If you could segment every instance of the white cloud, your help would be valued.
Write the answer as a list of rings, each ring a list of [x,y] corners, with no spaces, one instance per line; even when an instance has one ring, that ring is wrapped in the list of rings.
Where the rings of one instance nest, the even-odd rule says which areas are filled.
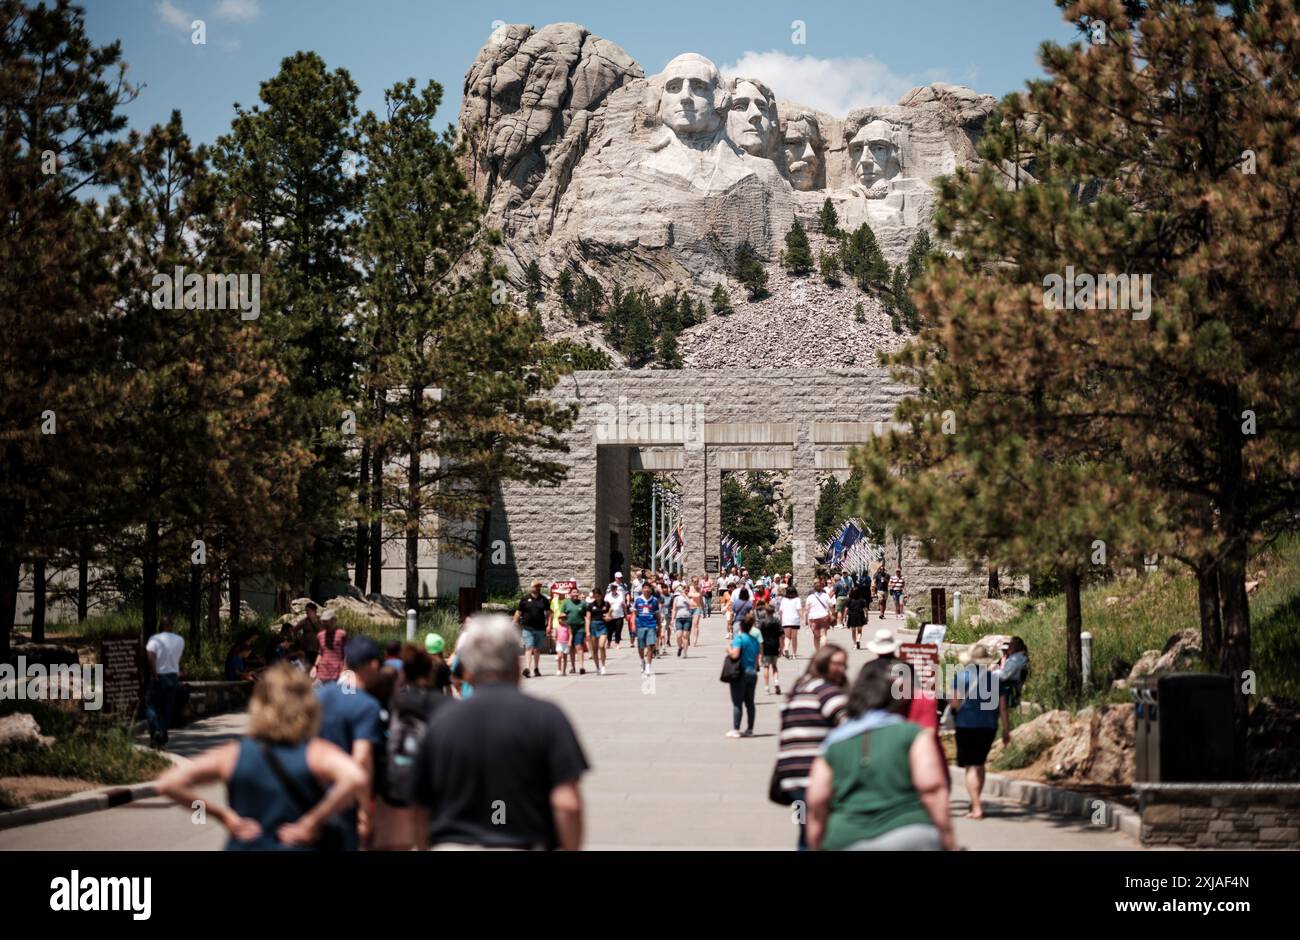
[[[754,77],[765,82],[779,99],[801,104],[842,118],[851,108],[895,104],[904,93],[922,82],[912,77],[896,75],[885,65],[872,57],[826,59],[809,56],[796,56],[780,51],[757,52],[745,51],[737,62],[719,67],[725,75]]]
[[[260,15],[260,10],[258,0],[220,0],[214,14],[219,18],[239,22],[251,21]]]
[[[159,15],[164,24],[173,27],[189,30],[193,21],[193,16],[177,7],[167,0],[162,0],[158,5]]]

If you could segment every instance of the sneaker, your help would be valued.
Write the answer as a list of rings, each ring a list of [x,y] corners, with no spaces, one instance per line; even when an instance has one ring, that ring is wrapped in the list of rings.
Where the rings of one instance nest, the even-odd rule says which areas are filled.
[[[772,694],[770,686],[765,686],[765,694],[769,694],[768,695]]]
[[[584,666],[579,670],[579,674],[584,675],[586,674],[586,670]]]
[[[753,729],[746,729],[745,731],[741,732],[740,737],[748,737],[753,736]]]
[[[527,667],[523,671],[522,675],[525,679],[526,678],[530,677],[530,671]]]
[[[725,737],[730,738],[739,738],[742,736],[740,731],[736,730],[731,730],[726,733]]]

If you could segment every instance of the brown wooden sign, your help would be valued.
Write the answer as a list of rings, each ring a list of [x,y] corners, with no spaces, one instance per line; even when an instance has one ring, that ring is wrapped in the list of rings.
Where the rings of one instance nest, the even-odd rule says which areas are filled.
[[[137,634],[102,638],[100,643],[99,662],[103,666],[104,700],[104,711],[123,721],[130,721],[135,718],[143,698],[145,677],[142,665],[143,653],[141,639]]]

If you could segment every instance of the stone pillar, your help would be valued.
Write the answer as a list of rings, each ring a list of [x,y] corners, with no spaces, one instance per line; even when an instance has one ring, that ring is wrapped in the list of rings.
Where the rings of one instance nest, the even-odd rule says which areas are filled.
[[[806,594],[811,588],[815,571],[816,539],[815,514],[818,497],[817,472],[810,422],[802,421],[796,426],[792,473],[793,493],[793,574],[801,594]]]
[[[701,440],[698,446],[684,447],[685,466],[679,475],[682,491],[682,526],[685,543],[684,564],[686,573],[691,576],[703,573],[705,555],[707,548],[707,529],[706,518],[707,492],[706,451]]]
[[[721,497],[722,473],[716,449],[711,453],[705,450],[705,538],[702,555],[719,557],[720,551],[720,541],[723,534],[721,527]],[[700,574],[705,570],[701,566]]]

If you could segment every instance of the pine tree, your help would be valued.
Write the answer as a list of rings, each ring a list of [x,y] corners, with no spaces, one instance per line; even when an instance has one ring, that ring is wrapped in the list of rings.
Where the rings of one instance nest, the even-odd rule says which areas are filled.
[[[490,242],[482,237],[482,207],[457,165],[453,139],[436,131],[433,125],[443,90],[433,81],[418,93],[411,78],[386,91],[386,118],[369,113],[361,121],[371,173],[361,239],[367,270],[365,293],[372,308],[380,312],[389,341],[379,362],[378,387],[390,390],[383,422],[369,430],[377,447],[401,456],[402,478],[389,480],[391,521],[403,534],[406,563],[406,605],[416,607],[422,599],[419,568],[421,541],[434,538],[442,549],[476,556],[478,584],[486,589],[486,560],[495,488],[504,481],[557,482],[565,469],[550,456],[564,448],[562,433],[572,424],[572,410],[545,401],[539,393],[553,385],[561,372],[532,317],[499,300],[494,284],[505,272],[491,261]]]
[[[657,352],[657,363],[661,368],[678,369],[682,368],[682,361],[679,352],[676,332],[670,329],[664,332],[660,337]]]
[[[841,285],[841,270],[838,255],[821,252],[819,256],[819,268],[822,279],[828,286],[837,287]]]
[[[630,312],[622,350],[630,365],[637,367],[645,364],[654,353],[654,338],[649,321],[642,303],[637,303]]]
[[[714,285],[711,296],[711,303],[714,315],[725,315],[731,313],[733,308],[730,296],[724,284],[720,282]]]
[[[542,277],[539,265],[534,258],[528,265],[525,270],[525,279],[530,297],[530,299],[542,296]]]
[[[783,257],[784,265],[793,276],[805,276],[813,271],[813,261],[809,241],[801,223],[796,219],[785,237],[785,243],[786,249]]]
[[[766,287],[768,276],[750,242],[746,241],[737,247],[735,257],[735,276],[748,291],[748,298],[751,302],[759,300],[767,295]]]
[[[315,52],[298,52],[282,60],[279,72],[259,86],[260,105],[248,109],[238,105],[230,132],[218,138],[214,158],[228,204],[239,204],[248,219],[260,262],[268,268],[269,305],[277,312],[262,323],[277,345],[276,358],[285,363],[290,384],[296,439],[316,457],[297,490],[299,530],[281,546],[282,601],[316,588],[346,560],[344,522],[352,513],[347,494],[355,490],[355,456],[331,430],[337,428],[347,403],[355,399],[356,350],[350,326],[359,278],[354,256],[355,220],[361,206],[364,178],[355,168],[358,88],[345,69],[330,70]]]
[[[1004,101],[979,148],[988,162],[975,171],[960,170],[944,185],[936,232],[959,256],[933,259],[914,294],[925,328],[894,364],[925,393],[899,411],[919,420],[911,440],[878,445],[864,499],[874,491],[944,545],[986,555],[1000,567],[1055,575],[1066,589],[1066,689],[1080,688],[1081,588],[1100,550],[1122,561],[1173,549],[1201,574],[1212,572],[1220,594],[1199,597],[1202,618],[1221,611],[1224,639],[1218,668],[1233,678],[1238,733],[1244,737],[1247,702],[1241,678],[1250,667],[1250,618],[1244,578],[1251,545],[1292,523],[1299,498],[1293,469],[1300,457],[1300,337],[1294,329],[1293,278],[1300,254],[1290,223],[1274,211],[1300,173],[1300,156],[1268,129],[1273,116],[1293,115],[1298,94],[1293,51],[1300,43],[1300,15],[1292,5],[1265,0],[1224,11],[1212,4],[1154,4],[1135,17],[1090,24],[1078,6],[1065,15],[1078,25],[1106,29],[1107,43],[1043,48],[1047,79]],[[1067,270],[1145,279],[1129,283],[1145,297],[1099,307],[1082,293],[1071,310],[1058,300]],[[919,419],[948,410],[955,416],[954,433],[943,437]],[[1031,186],[1018,175],[1027,153],[1036,173]],[[1041,131],[1028,140],[1022,131],[1030,113]],[[1251,424],[1267,414],[1269,430]]]
[[[819,225],[822,232],[825,236],[833,238],[840,235],[838,214],[829,196],[824,202],[819,212]]]
[[[573,301],[573,285],[572,276],[568,268],[562,268],[556,280],[556,289],[562,304],[566,309],[570,308]]]
[[[82,203],[82,194],[115,181],[115,168],[129,156],[120,135],[127,121],[119,110],[135,98],[136,88],[125,81],[119,44],[95,45],[86,34],[84,12],[67,4],[50,6],[4,0],[0,7],[4,38],[0,45],[0,104],[6,135],[0,158],[0,333],[4,337],[5,365],[0,370],[0,520],[0,662],[8,657],[21,569],[25,559],[51,556],[60,546],[75,547],[108,512],[121,508],[115,492],[114,440],[106,418],[116,413],[116,385],[121,380],[113,304],[118,290],[111,275],[122,249],[93,204]]]
[[[863,303],[860,301],[854,304],[854,318],[856,323],[865,323],[866,321],[865,312]]]
[[[841,268],[848,275],[853,278],[861,290],[867,291],[880,289],[889,278],[889,269],[872,231],[864,221],[844,243],[841,252]]]

